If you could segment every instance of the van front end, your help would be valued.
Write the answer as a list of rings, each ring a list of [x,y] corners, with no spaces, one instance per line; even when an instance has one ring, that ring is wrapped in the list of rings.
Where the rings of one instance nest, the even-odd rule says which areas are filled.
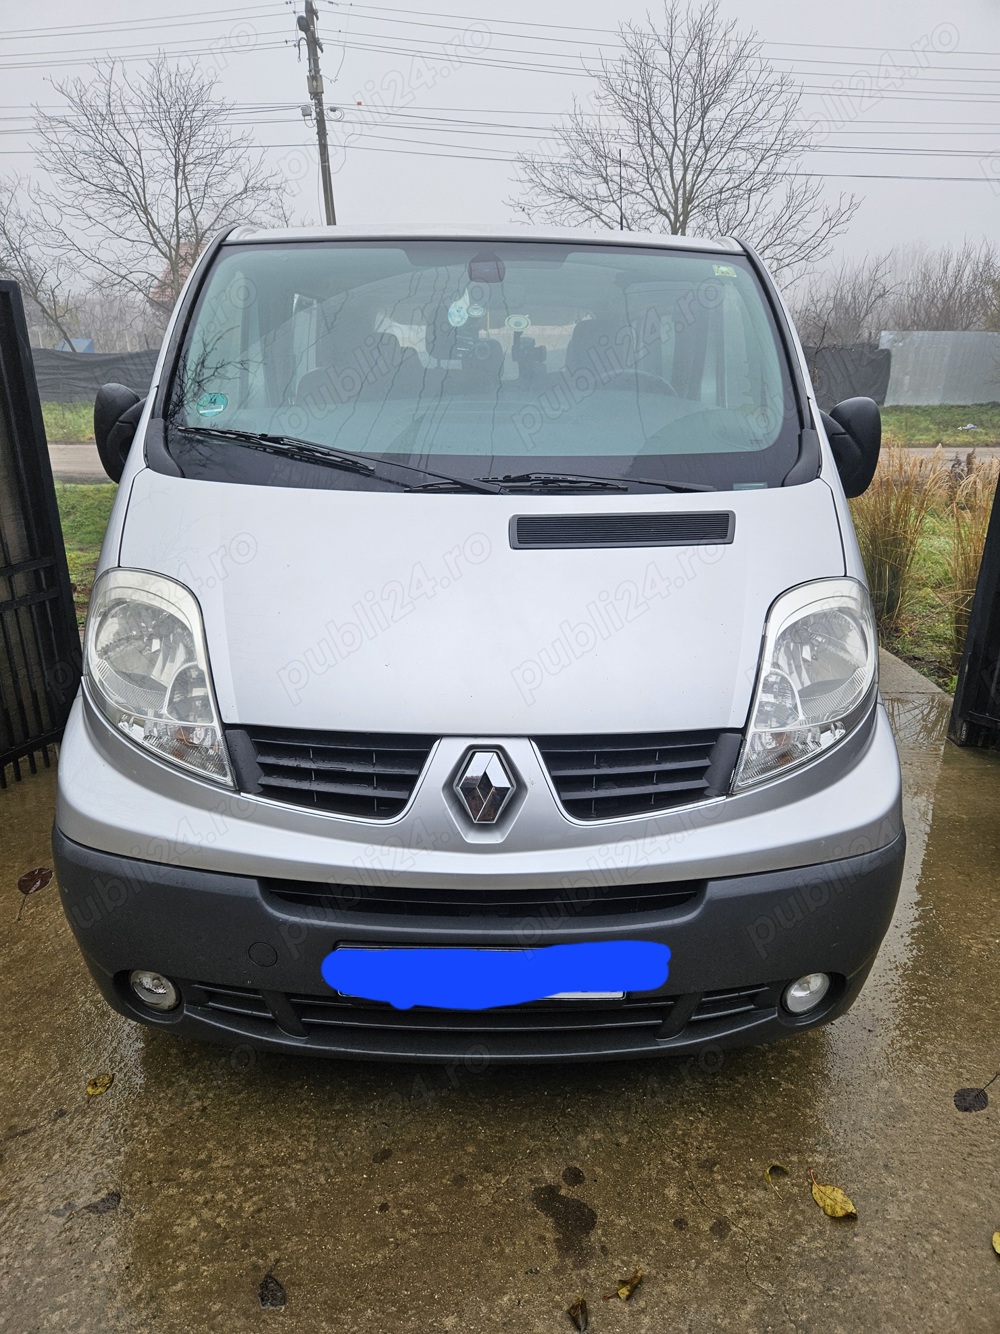
[[[145,407],[124,470],[88,618],[85,679],[62,745],[54,850],[65,911],[98,987],[120,1014],[185,1036],[325,1056],[467,1063],[625,1058],[705,1051],[769,1040],[835,1020],[859,994],[893,915],[904,857],[899,762],[877,684],[877,635],[843,490],[873,465],[861,400],[831,420],[818,412],[779,299],[754,258],[735,242],[536,235],[374,237],[339,233],[236,233],[218,243],[191,277]]]
[[[780,795],[759,791],[645,818],[589,823],[568,818],[537,739],[488,736],[435,738],[404,815],[380,829],[369,822],[329,819],[258,797],[222,794],[136,755],[82,699],[74,711],[64,752],[65,784],[79,796],[61,801],[54,849],[65,908],[89,967],[109,1003],[130,1017],[197,1037],[326,1055],[425,1060],[593,1059],[694,1051],[773,1039],[836,1018],[855,1000],[893,913],[904,852],[894,745],[884,710],[878,703],[849,746],[822,761],[825,770],[782,779]],[[470,1012],[416,1007],[409,1010],[335,994],[322,980],[323,960],[343,945],[534,950],[548,945],[624,939],[662,941],[670,950],[669,978],[658,991],[619,998],[556,1000]],[[516,819],[492,836],[457,811],[453,779],[471,755],[496,753],[518,785]],[[154,970],[177,987],[177,1005],[162,1013],[141,1000],[129,982],[136,970]],[[814,1007],[794,1014],[783,997],[797,979],[819,973],[831,980]],[[398,756],[399,737],[365,737],[375,756]]]

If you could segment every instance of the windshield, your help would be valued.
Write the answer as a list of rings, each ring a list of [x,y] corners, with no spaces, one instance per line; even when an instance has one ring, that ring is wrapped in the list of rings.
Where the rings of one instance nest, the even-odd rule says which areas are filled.
[[[780,485],[799,454],[798,426],[788,371],[766,301],[750,266],[743,256],[609,245],[470,241],[382,243],[324,241],[223,246],[190,323],[168,415],[168,447],[188,473],[195,458],[199,475],[247,477],[246,449],[255,434],[289,438],[334,451],[434,470],[434,476],[497,480],[543,476],[674,482],[724,489]],[[342,470],[322,485],[380,487],[386,481]]]

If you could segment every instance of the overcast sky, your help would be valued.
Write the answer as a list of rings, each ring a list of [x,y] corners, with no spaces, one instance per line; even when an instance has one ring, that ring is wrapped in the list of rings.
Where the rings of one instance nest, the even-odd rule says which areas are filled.
[[[584,102],[595,86],[592,71],[602,53],[615,54],[617,20],[643,20],[647,4],[623,0],[614,8],[596,0],[508,0],[503,6],[466,0],[437,0],[433,12],[407,0],[377,6],[319,1],[329,102],[343,111],[334,133],[335,192],[340,220],[352,224],[513,219],[507,200],[517,191],[512,155],[550,143],[553,126],[576,98]],[[723,10],[760,35],[766,56],[806,89],[802,107],[824,141],[803,167],[826,177],[828,193],[854,192],[865,199],[837,252],[851,256],[901,243],[936,243],[996,235],[1000,209],[1000,4],[995,0],[953,0],[947,7],[927,0],[841,0],[821,5],[794,0],[723,0]],[[299,3],[209,0],[199,12],[191,1],[141,0],[49,0],[45,8],[0,0],[0,172],[32,172],[31,105],[58,106],[52,82],[86,73],[89,61],[110,53],[137,69],[144,54],[193,54],[219,71],[222,93],[239,108],[232,118],[285,165],[292,207],[302,220],[318,221],[320,210],[314,135],[298,109],[306,102],[305,65],[296,59],[294,15]]]

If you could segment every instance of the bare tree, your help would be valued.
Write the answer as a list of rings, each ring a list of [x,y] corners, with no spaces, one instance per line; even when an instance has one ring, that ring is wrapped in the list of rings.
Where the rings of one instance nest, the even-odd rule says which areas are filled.
[[[76,301],[70,284],[76,276],[73,267],[61,252],[27,183],[21,178],[15,177],[0,183],[0,277],[8,277],[17,282],[29,308],[33,308],[44,324],[57,333],[72,347]]]
[[[902,252],[895,258],[899,277],[896,294],[887,317],[887,326],[897,330],[1000,330],[1000,253],[994,244],[985,239],[978,243],[967,239],[959,247],[945,246],[937,250]]]
[[[151,349],[159,345],[163,330],[162,315],[147,302],[130,293],[100,287],[83,291],[77,299],[75,313],[80,330],[92,338],[96,349],[101,352],[128,352]]]
[[[226,224],[283,219],[281,174],[269,170],[247,134],[234,134],[227,121],[231,106],[216,95],[216,79],[193,64],[177,65],[160,56],[136,79],[109,63],[98,65],[92,79],[73,79],[54,85],[68,105],[60,115],[38,112],[35,123],[42,157],[56,184],[44,198],[64,254],[75,258],[105,287],[137,295],[165,312],[171,308],[194,261],[207,239]]]
[[[832,240],[848,225],[858,201],[841,195],[834,205],[822,204],[823,183],[797,173],[814,140],[800,109],[801,92],[786,74],[779,74],[762,58],[759,40],[721,17],[717,0],[697,9],[667,0],[662,26],[645,28],[630,23],[620,27],[622,57],[601,63],[596,118],[575,107],[558,133],[559,156],[520,155],[517,168],[525,193],[512,203],[524,216],[559,224],[619,227],[620,217],[628,228],[683,234],[738,235],[757,247],[773,271],[790,278],[828,254]]]
[[[894,258],[891,252],[867,257],[855,263],[844,262],[831,273],[813,277],[792,297],[792,309],[796,325],[803,343],[816,351],[829,347],[848,347],[859,344],[876,342],[882,329],[886,328],[887,308],[897,286],[893,278]]]

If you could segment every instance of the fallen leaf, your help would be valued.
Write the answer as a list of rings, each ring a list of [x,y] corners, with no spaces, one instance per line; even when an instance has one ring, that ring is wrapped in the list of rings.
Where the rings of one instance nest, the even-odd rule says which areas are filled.
[[[969,1113],[985,1110],[989,1101],[987,1093],[981,1088],[964,1088],[958,1090],[954,1095],[954,1105],[960,1112]]]
[[[118,1210],[121,1201],[121,1194],[116,1191],[111,1191],[93,1203],[83,1206],[85,1212],[96,1215],[101,1215]]]
[[[576,1330],[583,1334],[588,1329],[589,1321],[589,1315],[586,1301],[582,1296],[568,1308],[567,1314]]]
[[[50,1211],[54,1217],[64,1217],[63,1229],[69,1226],[80,1213],[86,1213],[99,1216],[117,1211],[121,1203],[121,1194],[117,1191],[110,1191],[96,1201],[75,1209],[69,1202],[61,1209],[57,1209]]]
[[[986,1091],[1000,1075],[998,1071],[984,1086],[977,1088],[962,1088],[955,1092],[953,1100],[957,1110],[967,1113],[983,1111],[988,1107],[989,1099]]]
[[[114,1082],[115,1077],[113,1073],[102,1073],[91,1079],[87,1085],[86,1090],[88,1096],[93,1097],[102,1095],[110,1089]]]
[[[46,867],[37,867],[23,874],[17,882],[17,888],[24,897],[19,908],[17,920],[20,920],[27,897],[38,892],[49,884],[52,879],[53,873],[51,869]]]
[[[781,1164],[777,1163],[772,1163],[766,1170],[764,1174],[766,1180],[776,1191],[775,1179],[787,1177],[789,1174],[788,1169]]]
[[[286,1296],[283,1285],[270,1273],[265,1276],[258,1289],[258,1298],[261,1307],[267,1309],[280,1309],[286,1307]]]
[[[845,1217],[858,1218],[857,1212],[851,1200],[840,1188],[831,1185],[818,1183],[810,1168],[809,1174],[812,1184],[811,1189],[813,1198],[826,1215],[833,1218],[840,1218]]]
[[[46,867],[37,867],[23,874],[18,881],[18,888],[21,893],[26,896],[39,891],[50,883],[53,873],[51,869]]]
[[[630,1278],[619,1279],[615,1292],[604,1294],[604,1300],[610,1300],[616,1296],[623,1301],[628,1301],[642,1281],[644,1272],[639,1267]]]
[[[1000,1256],[1000,1231],[995,1231],[992,1237],[992,1246],[995,1252]]]

